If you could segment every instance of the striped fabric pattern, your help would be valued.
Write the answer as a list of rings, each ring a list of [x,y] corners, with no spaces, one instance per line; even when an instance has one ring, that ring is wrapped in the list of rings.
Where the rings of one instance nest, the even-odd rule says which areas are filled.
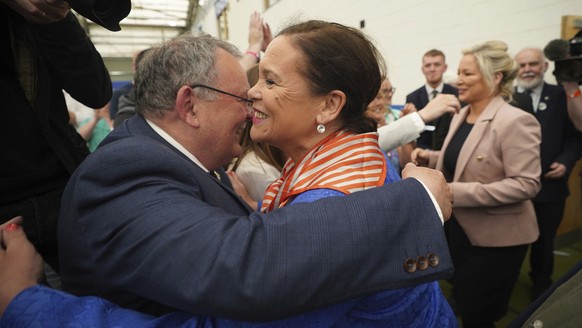
[[[267,188],[262,204],[261,211],[267,212],[285,205],[294,196],[313,189],[332,189],[347,194],[383,185],[387,174],[386,159],[378,144],[378,133],[355,134],[348,131],[339,131],[330,135],[318,144],[296,165],[291,159],[287,161],[282,171],[281,177],[274,182]]]

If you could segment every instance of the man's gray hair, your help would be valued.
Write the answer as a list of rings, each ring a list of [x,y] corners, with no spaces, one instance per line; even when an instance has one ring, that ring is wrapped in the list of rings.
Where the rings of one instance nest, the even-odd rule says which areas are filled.
[[[136,112],[146,117],[162,117],[165,111],[174,108],[178,90],[184,85],[203,84],[212,86],[217,76],[216,63],[216,50],[220,48],[237,57],[241,57],[240,51],[232,44],[207,35],[196,36],[189,33],[186,33],[151,49],[147,52],[137,68],[134,79],[134,86],[136,94]],[[209,90],[201,88],[195,88],[196,95],[204,99],[212,100],[216,95],[211,94]]]

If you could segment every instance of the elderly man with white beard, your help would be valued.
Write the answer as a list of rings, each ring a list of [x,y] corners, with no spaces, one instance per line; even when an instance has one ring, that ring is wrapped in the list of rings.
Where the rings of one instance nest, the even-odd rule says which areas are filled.
[[[542,171],[542,189],[533,200],[540,234],[538,240],[532,244],[530,256],[531,270],[529,274],[533,284],[532,295],[533,301],[552,284],[553,260],[553,246],[556,233],[564,213],[565,201],[569,194],[568,185],[568,178],[576,162],[582,154],[582,134],[574,128],[567,111],[566,93],[562,87],[544,82],[544,74],[549,66],[541,49],[533,48],[524,48],[515,57],[519,67],[516,92],[530,94],[534,113],[542,128],[542,139],[540,148]]]

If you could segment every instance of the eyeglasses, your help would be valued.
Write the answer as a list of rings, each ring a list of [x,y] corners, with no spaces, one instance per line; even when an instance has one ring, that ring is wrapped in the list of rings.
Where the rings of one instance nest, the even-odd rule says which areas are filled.
[[[250,99],[242,97],[236,95],[216,88],[205,85],[200,84],[196,84],[191,86],[192,89],[199,87],[205,88],[216,92],[230,96],[236,99],[237,102],[242,103],[246,106],[247,111],[252,111],[254,103],[254,101]]]
[[[395,87],[390,87],[392,88],[382,90],[387,94],[393,95],[395,93],[396,89]]]
[[[368,109],[367,111],[372,113],[375,114],[385,113],[386,111],[387,110],[383,107],[376,107],[372,109]]]

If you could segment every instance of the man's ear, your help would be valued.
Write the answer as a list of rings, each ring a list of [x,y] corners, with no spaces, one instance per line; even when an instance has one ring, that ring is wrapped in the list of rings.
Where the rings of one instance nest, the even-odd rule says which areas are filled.
[[[180,119],[189,125],[196,127],[199,125],[199,116],[197,115],[197,111],[199,107],[200,98],[197,97],[192,88],[188,86],[182,86],[178,91],[175,105],[177,113]]]
[[[340,114],[346,102],[346,95],[341,91],[337,90],[333,90],[326,95],[324,99],[325,101],[322,108],[319,111],[317,115],[317,124],[326,124],[330,122],[335,120]]]

